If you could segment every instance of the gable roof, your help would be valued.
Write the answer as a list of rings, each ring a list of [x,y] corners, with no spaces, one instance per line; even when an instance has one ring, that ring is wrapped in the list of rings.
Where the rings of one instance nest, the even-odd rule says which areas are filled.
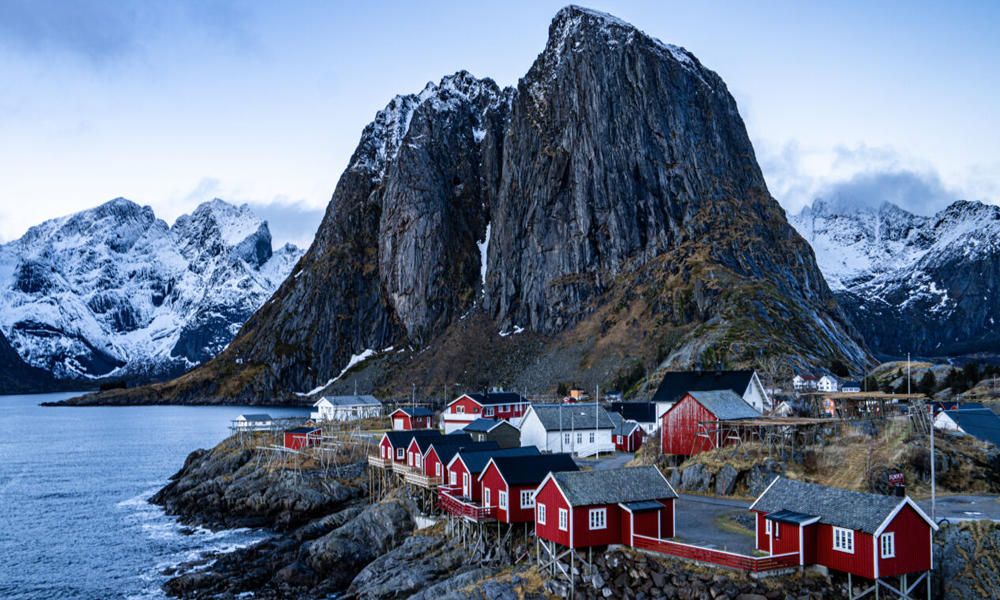
[[[983,442],[990,443],[1000,448],[1000,416],[987,408],[965,408],[964,406],[960,409],[943,410],[941,414],[945,414],[953,421],[966,433]]]
[[[631,503],[652,500],[676,498],[676,493],[658,469],[652,466],[644,466],[573,472],[560,472],[551,474],[571,507],[605,504]]]
[[[959,408],[963,410],[970,409],[982,409],[986,408],[983,404],[976,402],[968,402],[946,401],[934,401],[926,403],[930,406],[934,407],[936,411],[947,410],[952,410],[956,408]]]
[[[802,379],[802,380],[809,381],[816,381],[817,379],[813,374],[807,373],[802,373],[795,376]]]
[[[736,371],[692,371],[666,372],[652,399],[653,402],[666,402],[675,403],[680,401],[688,392],[730,389],[742,397],[750,385],[754,375],[754,370],[740,370]]]
[[[505,425],[512,427],[514,426],[503,420],[499,420],[479,418],[466,425],[461,431],[470,432],[479,432],[486,433],[501,425]]]
[[[521,447],[497,450],[478,451],[468,452],[459,452],[452,460],[458,459],[462,461],[466,468],[471,473],[481,473],[491,458],[501,456],[536,456],[541,454],[537,447],[533,446]]]
[[[722,421],[747,419],[761,417],[761,414],[739,395],[729,389],[712,391],[696,391],[689,394],[702,406]]]
[[[528,456],[495,456],[490,460],[496,467],[508,486],[532,485],[536,486],[543,481],[550,472],[557,472],[578,471],[579,467],[569,454],[562,453]],[[483,472],[488,468],[489,462]]]
[[[635,430],[639,428],[639,425],[633,421],[626,421],[624,420],[618,424],[612,432],[612,435],[617,436],[630,436]]]
[[[248,421],[268,421],[272,420],[271,415],[264,413],[257,413],[253,414],[238,415],[240,416],[236,419],[242,419]]]
[[[414,436],[425,436],[444,437],[439,430],[431,429],[426,430],[389,431],[383,434],[393,448],[407,447],[412,440]]]
[[[818,517],[822,523],[872,534],[878,532],[890,517],[894,517],[898,510],[910,499],[885,496],[802,482],[778,477],[751,506],[750,510],[772,513],[783,511]],[[910,501],[919,514],[933,526],[929,518]]]
[[[381,402],[372,395],[346,395],[342,396],[323,396],[312,406],[318,406],[325,401],[334,406],[352,407],[355,406],[374,406],[381,407]]]
[[[499,446],[496,441],[490,440],[479,442],[474,441],[458,444],[454,444],[450,443],[449,436],[444,436],[442,439],[436,440],[428,447],[428,453],[432,447],[437,455],[440,462],[445,465],[449,464],[456,454],[460,452],[471,452],[492,451],[499,450]]]
[[[652,402],[642,402],[632,401],[626,402],[620,401],[616,401],[611,403],[611,412],[620,414],[624,419],[635,421],[641,423],[652,423],[656,421],[656,405]]]
[[[572,431],[576,429],[591,430],[595,429],[595,420],[599,429],[612,429],[616,427],[605,409],[594,403],[584,403],[582,404],[533,405],[528,409],[535,413],[546,431]]]
[[[422,455],[426,453],[432,445],[439,444],[444,444],[460,446],[471,444],[474,440],[467,434],[458,434],[460,435],[437,436],[415,436],[407,445],[407,447],[415,442],[419,451]]]
[[[391,414],[394,414],[401,411],[411,417],[417,417],[432,416],[435,414],[426,408],[422,407],[401,407],[397,409]]]
[[[300,427],[296,427],[285,431],[285,433],[298,434],[307,434],[316,432],[322,430],[317,427],[303,426]]]
[[[527,399],[523,397],[519,394],[514,392],[488,392],[486,393],[470,393],[465,395],[483,406],[491,406],[507,404],[530,403]]]

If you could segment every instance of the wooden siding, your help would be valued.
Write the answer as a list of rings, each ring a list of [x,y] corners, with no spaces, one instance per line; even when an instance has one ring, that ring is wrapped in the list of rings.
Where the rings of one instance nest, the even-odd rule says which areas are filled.
[[[872,579],[874,578],[874,547],[871,535],[858,531],[854,532],[854,554],[833,550],[833,527],[819,522],[816,532],[817,564],[827,567],[831,569]]]
[[[773,550],[771,554],[776,555],[780,555],[799,551],[799,527],[791,524],[772,521]]]
[[[884,577],[929,570],[931,565],[931,541],[930,526],[910,505],[903,507],[887,527],[884,533],[893,533],[895,537],[895,558],[881,558],[881,549],[879,546],[879,577]]]
[[[803,531],[803,564],[808,565],[815,564],[817,559],[817,530],[819,526],[816,522],[805,527]]]
[[[641,427],[637,427],[630,436],[621,436],[615,435],[613,440],[617,451],[628,452],[636,452],[641,448],[645,434]]]
[[[559,530],[559,509],[569,509],[568,504],[553,479],[549,479],[539,490],[536,494],[536,511],[539,504],[546,505],[546,524],[541,524],[536,521],[536,534],[541,538],[568,547],[570,546],[570,535],[569,526],[566,531]]]
[[[763,512],[753,511],[756,517],[756,548],[758,551],[770,553],[770,537],[766,532],[766,521]]]
[[[447,484],[447,472],[446,465],[442,464],[438,455],[437,454],[437,449],[433,447],[428,452],[424,459],[424,464],[423,473],[429,477],[437,477],[437,464],[441,467],[439,479],[440,483]]]
[[[699,422],[716,420],[714,415],[703,407],[691,395],[687,395],[661,417],[662,451],[666,454],[689,456],[697,454],[712,447],[705,439],[698,439],[697,448],[695,445],[696,437],[699,430]]]

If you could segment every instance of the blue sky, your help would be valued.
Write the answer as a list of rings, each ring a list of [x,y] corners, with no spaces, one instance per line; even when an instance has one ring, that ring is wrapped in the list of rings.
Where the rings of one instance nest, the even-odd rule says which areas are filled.
[[[214,196],[251,204],[271,223],[277,242],[308,243],[363,128],[394,94],[411,92],[460,69],[512,86],[544,47],[549,22],[564,2],[436,3],[231,2],[226,0],[143,2],[0,0],[0,242],[18,237],[32,224],[123,196],[152,207],[168,222]],[[738,102],[771,191],[793,213],[819,195],[874,203],[888,198],[925,215],[958,198],[1000,200],[1000,2],[653,2],[593,1],[587,6],[613,13],[661,40],[684,46],[723,77]]]

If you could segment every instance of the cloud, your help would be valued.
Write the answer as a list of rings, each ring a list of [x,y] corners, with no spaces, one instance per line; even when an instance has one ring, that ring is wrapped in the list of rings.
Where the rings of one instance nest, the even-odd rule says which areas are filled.
[[[936,172],[924,172],[920,173],[907,170],[884,172],[867,172],[856,174],[848,180],[825,183],[817,193],[817,197],[825,199],[835,208],[841,210],[850,210],[860,208],[876,208],[885,202],[889,202],[919,215],[931,215],[945,208],[960,197],[959,193],[946,187]]]
[[[278,197],[270,202],[265,203],[257,202],[249,202],[252,209],[259,218],[267,221],[276,247],[287,242],[292,243],[303,249],[307,248],[312,242],[325,212],[325,208],[315,207],[304,200],[297,200],[293,201],[283,197]]]

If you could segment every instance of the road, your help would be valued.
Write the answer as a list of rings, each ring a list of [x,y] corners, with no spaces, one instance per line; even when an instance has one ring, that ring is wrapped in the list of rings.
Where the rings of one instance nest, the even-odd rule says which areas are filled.
[[[939,521],[946,519],[951,522],[974,520],[989,520],[1000,521],[1000,496],[990,495],[967,495],[963,496],[951,496],[937,498],[934,517]],[[923,511],[931,516],[931,500],[924,500],[917,503]]]
[[[676,540],[689,544],[752,555],[754,550],[754,538],[720,526],[719,521],[724,521],[730,514],[746,514],[750,503],[745,501],[721,498],[713,498],[684,494],[680,494],[675,506],[675,514]]]
[[[590,459],[578,458],[574,460],[580,468],[589,467],[598,470],[608,469],[622,467],[634,458],[634,455],[620,452],[616,452],[599,459]]]

